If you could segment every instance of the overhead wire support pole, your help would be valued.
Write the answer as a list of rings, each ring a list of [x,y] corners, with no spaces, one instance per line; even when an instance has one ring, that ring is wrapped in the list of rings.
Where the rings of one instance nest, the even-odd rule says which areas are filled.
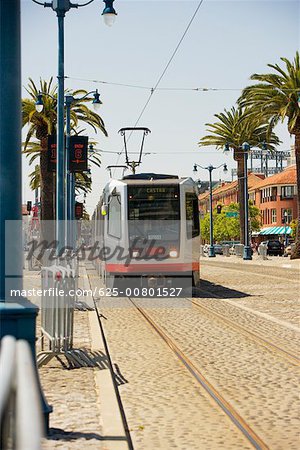
[[[247,142],[243,142],[242,148],[244,153],[244,198],[245,206],[244,204],[245,216],[245,241],[243,259],[246,260],[252,260],[250,244],[249,235],[249,212],[248,189],[248,169],[247,167],[248,153],[250,150],[250,146]]]
[[[215,167],[211,165],[204,167],[200,165],[195,163],[194,166],[194,172],[197,172],[197,167],[200,167],[201,169],[208,170],[209,174],[209,194],[210,216],[210,241],[209,252],[208,256],[211,257],[216,257],[215,253],[213,237],[213,202],[212,183],[212,174],[213,170],[217,169],[223,166],[223,169],[226,174],[227,170],[227,164],[225,163],[220,164],[219,166]]]

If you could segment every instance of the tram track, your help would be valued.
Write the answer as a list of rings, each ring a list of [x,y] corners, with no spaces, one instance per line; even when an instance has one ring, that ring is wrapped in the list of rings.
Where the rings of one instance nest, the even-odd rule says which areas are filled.
[[[207,313],[212,315],[222,322],[233,328],[237,330],[243,335],[257,342],[264,347],[273,353],[280,355],[281,357],[299,367],[300,367],[300,358],[287,350],[272,342],[260,336],[256,333],[247,329],[239,324],[233,321],[211,309],[193,300],[186,298],[186,300],[192,303],[196,308],[201,309]]]
[[[165,342],[186,368],[207,393],[216,403],[230,419],[254,448],[261,450],[266,450],[270,448],[268,446],[248,424],[242,416],[237,411],[207,379],[201,371],[184,352],[180,349],[175,340],[170,337],[153,319],[145,310],[138,305],[136,303],[131,297],[127,297],[127,298],[144,319],[156,332],[161,338]]]

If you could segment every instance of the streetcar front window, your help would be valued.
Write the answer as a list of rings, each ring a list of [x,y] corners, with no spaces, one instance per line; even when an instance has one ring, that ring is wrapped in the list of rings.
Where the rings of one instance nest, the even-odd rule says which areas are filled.
[[[148,239],[154,237],[158,240],[165,241],[171,241],[178,240],[180,228],[179,222],[180,216],[180,208],[179,189],[178,185],[170,186],[128,186],[128,209],[129,231],[131,238],[140,237]]]

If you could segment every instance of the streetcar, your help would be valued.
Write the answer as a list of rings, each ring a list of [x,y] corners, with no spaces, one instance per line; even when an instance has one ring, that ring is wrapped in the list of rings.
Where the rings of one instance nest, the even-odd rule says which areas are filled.
[[[124,176],[121,180],[110,180],[105,187],[92,217],[92,227],[93,259],[96,269],[108,288],[112,288],[121,284],[127,286],[145,286],[149,288],[167,288],[173,286],[193,287],[199,283],[200,232],[198,200],[198,189],[196,184],[190,177],[181,178],[173,175],[150,173],[143,173]]]

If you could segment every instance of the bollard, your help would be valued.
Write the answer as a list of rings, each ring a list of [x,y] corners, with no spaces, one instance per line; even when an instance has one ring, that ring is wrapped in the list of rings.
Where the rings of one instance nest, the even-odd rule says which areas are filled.
[[[260,245],[260,256],[261,256],[263,260],[267,260],[267,246],[265,245]]]
[[[228,244],[224,244],[223,246],[222,244],[222,248],[223,256],[229,257],[230,255],[230,246]]]
[[[242,244],[236,244],[235,247],[235,252],[237,257],[242,257],[243,255],[244,245]]]

